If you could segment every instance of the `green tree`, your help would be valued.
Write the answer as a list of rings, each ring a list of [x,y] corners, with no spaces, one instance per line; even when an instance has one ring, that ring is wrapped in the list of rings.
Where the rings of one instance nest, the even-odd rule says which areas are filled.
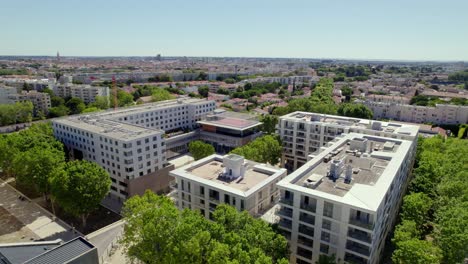
[[[83,160],[80,160],[68,162],[62,169],[57,169],[50,181],[51,193],[59,205],[67,212],[77,217],[81,217],[83,227],[85,227],[87,218],[91,212],[98,207],[102,199],[106,196],[109,191],[111,183],[110,177],[107,171],[95,163]]]
[[[196,211],[186,209],[182,211],[178,210],[167,196],[159,196],[149,191],[142,196],[134,196],[126,201],[123,211],[125,222],[124,234],[122,241],[128,256],[133,260],[138,260],[144,263],[245,263],[269,264],[274,263],[287,263],[287,242],[285,238],[275,233],[271,227],[264,221],[252,218],[246,211],[240,213],[234,208],[227,205],[219,205],[213,213],[213,221],[209,221]]]
[[[96,107],[88,107],[86,108],[81,112],[84,113],[90,113],[99,111],[102,110]]]
[[[131,94],[126,92],[122,90],[118,90],[117,93],[118,106],[120,107],[132,105],[134,104],[133,97]]]
[[[421,231],[420,229],[414,221],[408,220],[403,220],[400,224],[396,226],[394,233],[394,238],[393,236],[392,241],[397,247],[399,242],[406,241],[415,238],[419,239],[421,236]]]
[[[196,79],[197,81],[201,81],[206,80],[204,81],[208,80],[208,75],[204,72],[199,72],[199,74]]]
[[[44,195],[44,200],[47,202],[50,191],[50,186],[49,181],[53,174],[56,168],[62,166],[65,161],[64,152],[52,147],[35,146],[20,155],[16,155],[14,161],[14,167],[16,170],[17,181],[22,184],[23,184],[37,188],[35,189]]]
[[[80,114],[86,107],[86,106],[83,101],[79,98],[74,97],[72,98],[66,102],[65,106],[70,110],[70,114]]]
[[[190,142],[189,147],[189,151],[196,161],[197,160],[198,160],[213,154],[215,153],[215,150],[213,146],[209,144],[196,140],[198,141],[194,141]]]
[[[154,90],[153,89],[152,96],[152,101],[155,102],[174,99],[177,98],[171,94],[171,93],[164,89],[158,88]]]
[[[265,135],[256,139],[248,144],[237,148],[230,152],[236,154],[242,156],[247,159],[262,163],[269,163],[273,165],[277,164],[281,156],[282,148],[280,143],[276,136],[269,135]]]
[[[398,244],[398,248],[393,252],[392,259],[393,263],[400,264],[409,264],[407,263],[416,264],[440,264],[442,257],[442,253],[440,249],[428,241],[415,239],[411,239],[409,240],[403,241]]]
[[[274,134],[276,131],[276,126],[278,123],[278,117],[274,115],[263,115],[260,119],[261,122],[263,123],[261,129],[264,133],[270,134]]]
[[[362,104],[352,103],[344,103],[339,106],[337,111],[338,115],[350,117],[361,118],[368,119],[372,119],[373,115],[373,112],[366,106]]]
[[[417,225],[420,229],[426,222],[429,218],[429,211],[431,210],[433,202],[430,197],[423,193],[412,193],[405,196],[403,200],[401,218],[405,220],[409,220],[414,221]]]
[[[97,96],[96,95],[95,100],[91,105],[93,107],[95,107],[99,109],[105,110],[109,108],[110,106],[110,100],[109,96]]]
[[[64,105],[59,105],[61,106],[53,107],[49,108],[49,117],[59,117],[68,115],[70,112],[70,110]]]
[[[209,87],[207,86],[200,86],[198,89],[198,93],[203,97],[208,97],[209,89]]]

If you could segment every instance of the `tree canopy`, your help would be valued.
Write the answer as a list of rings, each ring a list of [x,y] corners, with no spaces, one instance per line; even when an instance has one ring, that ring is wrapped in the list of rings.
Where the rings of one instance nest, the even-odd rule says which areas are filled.
[[[98,207],[102,199],[106,196],[110,189],[111,181],[108,172],[97,164],[89,161],[81,160],[69,161],[63,168],[55,171],[54,176],[50,179],[51,193],[55,198],[58,204],[67,212],[75,216],[79,216],[82,218],[83,226],[86,226],[86,220],[89,214]]]
[[[249,143],[241,147],[236,148],[230,152],[236,154],[242,156],[247,159],[262,163],[269,163],[273,165],[276,165],[281,157],[282,147],[277,137],[272,135],[266,135],[256,139]]]
[[[213,221],[205,219],[199,212],[186,209],[182,211],[178,210],[170,199],[165,196],[160,196],[148,191],[142,196],[135,196],[127,200],[123,209],[123,213],[125,221],[124,235],[122,241],[128,256],[132,259],[137,259],[144,263],[251,263],[259,264],[287,263],[288,251],[287,241],[284,237],[274,232],[272,228],[264,221],[252,217],[245,211],[240,213],[234,208],[225,204],[219,205],[213,213]]]
[[[392,240],[396,247],[392,260],[396,263],[446,263],[450,264],[461,263],[468,255],[468,141],[456,138],[444,139],[438,136],[426,139],[420,138],[418,144],[417,160],[413,172],[413,178],[410,184],[409,193],[404,198],[401,214],[402,221],[397,227]]]
[[[34,107],[32,103],[28,101],[24,102],[17,102],[13,104],[0,104],[0,126],[4,126],[9,125],[20,123],[31,122],[32,120],[33,111]]]
[[[197,160],[198,160],[213,154],[215,153],[215,151],[214,147],[210,144],[205,143],[201,141],[197,140],[198,141],[193,141],[189,143],[189,151],[196,161]]]
[[[344,103],[339,105],[337,113],[338,115],[357,118],[372,119],[373,115],[373,113],[371,109],[370,109],[366,106],[362,104],[354,103]]]
[[[175,99],[176,97],[166,90],[164,89],[159,88],[154,90],[153,89],[152,96],[152,101],[155,102],[162,101],[166,100]]]

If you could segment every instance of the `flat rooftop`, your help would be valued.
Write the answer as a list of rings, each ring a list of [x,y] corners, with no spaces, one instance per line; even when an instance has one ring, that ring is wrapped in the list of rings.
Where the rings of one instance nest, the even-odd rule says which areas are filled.
[[[317,164],[294,184],[305,186],[309,185],[309,188],[319,191],[339,196],[343,196],[356,184],[363,184],[373,186],[379,179],[389,162],[389,159],[384,159],[369,153],[370,145],[374,145],[372,151],[381,151],[395,153],[398,145],[394,144],[392,149],[384,150],[384,146],[387,142],[380,142],[373,140],[367,140],[367,152],[359,153],[351,149],[350,140],[345,144],[330,151],[328,155]],[[343,170],[339,178],[334,180],[329,175],[331,166],[334,161],[343,161]],[[345,171],[348,164],[352,169],[352,178],[349,183],[345,182]]]
[[[148,128],[137,125],[133,125],[121,122],[118,122],[106,119],[100,118],[94,115],[82,115],[78,116],[74,116],[66,118],[58,119],[54,120],[55,123],[77,128],[78,129],[100,134],[107,137],[114,138],[120,140],[132,140],[138,138],[144,137],[157,134],[163,134],[164,131],[157,129],[152,128]]]
[[[220,176],[223,172],[224,168],[222,160],[221,161],[213,160],[206,163],[201,166],[197,167],[187,170],[191,174],[204,179],[219,183],[232,188],[245,192],[252,188],[266,179],[273,174],[269,174],[255,170],[253,167],[256,164],[252,162],[248,164],[246,171],[243,177],[229,181],[227,180],[223,180]]]
[[[215,114],[211,114],[206,117],[206,120],[198,121],[197,123],[205,125],[211,125],[211,126],[227,128],[239,130],[243,130],[255,127],[263,124],[257,120],[255,116],[247,114],[238,113],[225,111],[223,112],[216,112],[219,110],[215,110]]]
[[[320,114],[307,112],[301,112],[297,111],[283,116],[280,118],[295,121],[311,122],[315,122],[338,125],[352,128],[363,129],[371,129],[373,130],[391,133],[402,134],[413,136],[417,135],[419,127],[414,125],[392,122],[374,121],[376,120],[363,119],[347,117],[331,115]]]
[[[226,175],[226,168],[223,162],[223,158],[228,157],[235,162],[242,162],[234,157],[230,157],[231,155],[223,156],[214,154],[212,155],[170,172],[172,176],[178,176],[197,181],[206,185],[211,185],[218,189],[222,189],[245,196],[249,195],[259,188],[281,176],[286,175],[286,170],[284,169],[276,168],[248,160],[246,160],[239,156],[244,161],[242,165],[245,169],[244,175],[230,180]]]
[[[355,133],[350,133],[334,139],[329,147],[324,148],[319,152],[310,155],[310,160],[278,183],[280,187],[300,192],[369,210],[376,210],[399,171],[402,163],[404,163],[413,143],[412,140],[399,139]]]
[[[35,203],[25,198],[20,200],[20,197],[24,197],[21,193],[17,192],[13,187],[0,180],[0,243],[8,243],[29,242],[37,240],[48,240],[61,239],[67,241],[80,235],[78,232],[73,232],[70,226],[64,222],[58,219],[53,219],[53,216],[47,211]]]

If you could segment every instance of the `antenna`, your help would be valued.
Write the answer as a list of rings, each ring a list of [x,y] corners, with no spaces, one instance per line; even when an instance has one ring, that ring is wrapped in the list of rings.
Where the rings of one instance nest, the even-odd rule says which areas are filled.
[[[115,76],[112,76],[112,84],[113,96],[114,110],[118,109],[117,108],[117,92],[116,81]]]

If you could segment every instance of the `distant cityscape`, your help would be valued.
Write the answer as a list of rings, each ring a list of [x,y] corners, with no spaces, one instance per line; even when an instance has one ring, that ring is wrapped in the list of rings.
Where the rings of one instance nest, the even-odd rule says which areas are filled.
[[[68,57],[57,52],[57,56],[0,56],[0,146],[5,154],[0,154],[0,263],[128,263],[130,259],[148,263],[135,247],[142,246],[131,239],[121,242],[137,224],[145,225],[147,211],[135,212],[137,198],[155,194],[172,206],[184,212],[195,212],[208,223],[220,223],[218,207],[228,205],[238,212],[246,212],[265,229],[284,240],[285,254],[277,258],[265,254],[269,262],[311,263],[416,263],[399,254],[404,248],[396,234],[400,226],[406,224],[408,196],[417,191],[436,201],[440,194],[413,187],[418,168],[428,156],[418,154],[432,145],[423,146],[425,140],[458,141],[464,154],[468,129],[468,62],[460,62],[266,58],[172,57],[160,54],[150,57]],[[428,244],[436,263],[452,263],[466,261],[466,246],[461,245],[449,255],[442,240],[424,239],[422,234],[433,236],[433,225],[411,219],[426,229],[411,238]],[[63,193],[78,193],[71,202]],[[226,230],[238,224],[224,220]],[[80,200],[92,204],[96,199],[94,208],[79,204]],[[424,214],[438,214],[438,209],[427,209]],[[152,257],[163,253],[155,248]],[[37,175],[41,175],[47,179],[39,182]],[[92,173],[103,175],[99,180]],[[73,208],[85,208],[76,213]],[[431,216],[421,216],[429,222]]]

